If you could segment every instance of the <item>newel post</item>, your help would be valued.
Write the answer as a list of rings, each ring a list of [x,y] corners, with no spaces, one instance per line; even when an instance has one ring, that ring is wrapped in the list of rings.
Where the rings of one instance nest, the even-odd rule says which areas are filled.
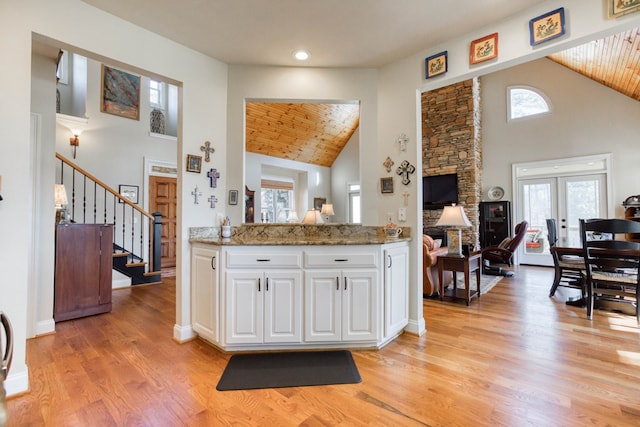
[[[152,250],[153,252],[152,263],[153,271],[157,272],[161,271],[161,246],[162,224],[162,214],[159,212],[155,212],[152,214],[154,218],[153,229],[153,246]]]

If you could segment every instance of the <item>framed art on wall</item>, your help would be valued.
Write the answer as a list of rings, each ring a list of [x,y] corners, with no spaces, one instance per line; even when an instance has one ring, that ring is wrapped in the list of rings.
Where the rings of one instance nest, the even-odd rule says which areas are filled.
[[[640,10],[640,0],[605,0],[607,10],[609,18],[616,18],[620,16]]]
[[[115,115],[135,120],[139,120],[140,108],[140,76],[134,75],[102,64],[102,71],[101,94],[101,112]]]
[[[447,60],[448,58],[448,51],[444,51],[429,57],[425,59],[425,78],[428,79],[447,72],[448,64]]]
[[[564,9],[562,7],[532,19],[529,21],[530,41],[530,45],[533,46],[548,41],[565,34],[565,20]]]
[[[380,178],[380,181],[381,193],[393,193],[393,177],[382,177],[384,178]]]
[[[139,187],[134,185],[119,185],[119,194],[126,199],[133,203],[137,204],[139,199],[138,200]],[[124,203],[120,198],[118,203]]]
[[[319,198],[319,197],[313,199],[313,209],[320,211],[321,211],[323,203],[324,204],[326,204],[326,198]]]
[[[202,158],[201,156],[197,156],[188,154],[187,156],[187,160],[186,171],[190,172],[199,173],[201,172]]]
[[[494,33],[472,41],[470,45],[470,64],[475,64],[495,58],[498,56],[498,33]]]

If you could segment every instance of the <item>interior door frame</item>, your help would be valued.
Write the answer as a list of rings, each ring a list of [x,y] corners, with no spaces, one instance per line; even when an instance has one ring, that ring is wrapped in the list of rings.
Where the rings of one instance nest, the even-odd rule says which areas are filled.
[[[605,180],[605,193],[606,201],[604,205],[604,213],[608,219],[614,216],[615,208],[613,202],[613,197],[611,159],[612,153],[605,153],[593,155],[545,160],[523,163],[512,163],[512,203],[514,225],[523,220],[523,212],[519,196],[520,188],[520,181],[526,179],[532,180],[536,178],[559,178],[571,176],[604,174]],[[519,264],[524,252],[523,245],[516,250],[514,264]]]
[[[144,178],[143,176],[144,187],[142,192],[143,198],[143,206],[146,211],[150,205],[149,182],[150,176],[159,176],[173,178],[177,179],[178,175],[177,163],[151,159],[144,157]],[[144,259],[149,259],[148,247],[144,247]],[[178,199],[178,205],[179,203],[179,197]]]

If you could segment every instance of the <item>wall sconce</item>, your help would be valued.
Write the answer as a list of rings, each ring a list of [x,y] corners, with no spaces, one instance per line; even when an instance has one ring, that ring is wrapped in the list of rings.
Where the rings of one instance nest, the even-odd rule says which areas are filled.
[[[54,193],[54,200],[56,211],[56,223],[64,224],[68,224],[68,218],[66,208],[68,201],[65,186],[62,184],[55,184]]]
[[[78,148],[80,142],[79,137],[81,135],[82,131],[77,129],[71,129],[72,135],[70,139],[70,144],[73,148],[73,159],[76,159],[76,154],[77,146]]]
[[[315,209],[311,210],[308,210],[305,215],[302,221],[303,224],[320,224],[324,223],[323,218],[322,220],[321,212]]]
[[[333,207],[333,204],[322,204],[321,211],[321,215],[322,213],[324,221],[329,221],[329,216],[331,216],[335,215]]]

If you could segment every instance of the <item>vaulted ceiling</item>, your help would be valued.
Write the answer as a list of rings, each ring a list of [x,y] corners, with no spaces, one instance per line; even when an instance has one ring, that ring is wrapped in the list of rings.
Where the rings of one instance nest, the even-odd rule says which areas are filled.
[[[600,39],[551,55],[547,58],[636,100],[640,102],[640,29],[636,28]]]

